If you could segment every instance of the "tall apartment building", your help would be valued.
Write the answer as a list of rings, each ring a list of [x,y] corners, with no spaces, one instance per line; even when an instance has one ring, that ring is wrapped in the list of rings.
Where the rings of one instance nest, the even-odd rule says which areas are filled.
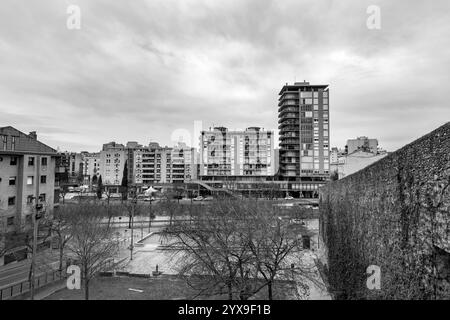
[[[109,142],[111,143],[104,144],[102,150],[99,154],[99,160],[100,168],[99,173],[102,177],[102,183],[106,186],[110,187],[117,186],[117,187],[121,185],[124,172],[125,164],[128,159],[128,149],[124,145],[115,143],[116,142]]]
[[[81,166],[82,173],[84,177],[84,183],[88,185],[92,182],[92,178],[95,176],[99,177],[101,173],[101,155],[100,153],[96,153],[82,152],[81,154],[82,168]]]
[[[200,175],[202,179],[211,176],[273,176],[275,172],[274,141],[274,136],[272,131],[265,131],[258,127],[250,127],[243,131],[230,131],[224,127],[216,127],[212,130],[201,132],[200,151]]]
[[[197,179],[196,160],[196,153],[194,148],[189,147],[184,143],[179,143],[173,148],[171,152],[172,174],[172,183],[181,183]]]
[[[347,144],[345,148],[346,149],[346,153],[349,154],[353,153],[356,151],[361,150],[366,152],[370,152],[376,154],[378,149],[378,140],[376,139],[369,139],[368,137],[362,136],[363,137],[358,137],[355,139],[351,139],[347,140]]]
[[[132,164],[133,176],[133,183],[137,185],[149,185],[157,183],[171,183],[171,149],[166,147],[160,147],[158,143],[149,143],[149,146],[136,149],[133,152],[134,163]]]
[[[278,110],[279,114],[280,150],[280,174],[283,180],[288,181],[321,181],[326,180],[329,176],[329,101],[329,94],[328,85],[312,85],[307,82],[297,82],[292,85],[287,84],[283,86],[279,94],[279,99]]]
[[[27,135],[12,127],[1,127],[0,132],[0,254],[5,247],[9,249],[0,259],[0,265],[14,261],[18,259],[26,258],[27,250],[23,245],[15,248],[9,235],[13,232],[20,232],[31,228],[31,218],[37,198],[44,205],[45,213],[51,213],[59,198],[55,198],[55,194],[58,187],[55,187],[55,159],[58,153],[54,149],[38,141],[36,133],[32,132]]]
[[[129,152],[133,154],[129,158],[133,160],[130,164],[129,170],[132,174],[132,183],[138,185],[150,185],[160,183],[183,183],[196,178],[195,155],[195,149],[188,147],[184,144],[179,144],[173,148],[165,147],[161,147],[158,143],[152,142],[146,147],[138,146]]]

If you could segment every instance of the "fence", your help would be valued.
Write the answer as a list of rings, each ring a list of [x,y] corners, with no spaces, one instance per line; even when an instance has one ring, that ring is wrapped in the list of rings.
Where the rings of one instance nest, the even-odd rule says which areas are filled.
[[[4,287],[0,288],[0,301],[10,299],[24,294],[30,291],[31,285],[31,280],[26,280],[24,281],[20,281]],[[37,275],[35,278],[35,290],[43,287],[49,284],[59,281],[67,279],[68,275],[65,271],[56,270]],[[107,270],[115,265],[113,258],[108,260],[104,261],[98,270]]]

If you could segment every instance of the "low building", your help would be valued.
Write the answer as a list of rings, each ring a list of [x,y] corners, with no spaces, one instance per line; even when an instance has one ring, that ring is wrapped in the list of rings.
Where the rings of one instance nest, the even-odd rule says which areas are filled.
[[[374,153],[361,150],[358,150],[350,154],[339,156],[338,161],[331,164],[331,170],[338,173],[338,178],[341,179],[362,169],[383,158],[389,154],[386,152],[378,152]]]

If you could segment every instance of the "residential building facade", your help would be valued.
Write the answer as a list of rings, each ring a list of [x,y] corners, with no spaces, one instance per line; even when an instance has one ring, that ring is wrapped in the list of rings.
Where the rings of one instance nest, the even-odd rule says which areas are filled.
[[[55,184],[55,159],[58,153],[54,149],[38,141],[36,133],[32,132],[28,135],[12,127],[1,127],[0,132],[0,265],[26,258],[28,250],[22,245],[15,248],[13,238],[8,235],[31,229],[32,214],[37,203],[43,204],[43,212],[51,214],[55,205],[60,199],[54,196],[58,188]]]
[[[360,137],[355,138],[357,139],[351,139],[347,140],[346,151],[347,154],[350,154],[356,151],[361,150],[368,152],[374,153],[376,154],[377,153],[378,145],[378,140],[376,139],[369,139],[368,137],[362,136]]]
[[[115,143],[116,142],[109,142],[111,143],[104,144],[102,150],[99,154],[99,163],[100,167],[98,176],[102,175],[102,184],[110,188],[111,187],[116,187],[116,192],[119,185],[121,185],[125,167],[125,164],[128,159],[128,150],[124,145]]]
[[[200,143],[200,175],[202,179],[217,176],[227,177],[232,176],[273,176],[275,172],[274,139],[273,131],[266,131],[258,127],[251,127],[241,131],[230,131],[224,127],[216,127],[212,130],[201,132]]]
[[[329,140],[330,132],[329,109],[329,90],[328,85],[313,85],[308,82],[297,82],[292,85],[285,84],[279,93],[278,111],[280,144],[280,176],[282,180],[290,182],[288,189],[302,192],[303,196],[317,195],[317,190],[329,179],[330,171],[330,153]]]

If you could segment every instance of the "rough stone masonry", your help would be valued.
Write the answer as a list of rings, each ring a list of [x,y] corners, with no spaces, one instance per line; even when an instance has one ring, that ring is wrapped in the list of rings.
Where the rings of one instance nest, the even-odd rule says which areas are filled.
[[[343,179],[329,183],[320,191],[320,231],[327,253],[327,263],[326,272],[331,292],[336,299],[450,299],[450,126],[450,122],[364,169]],[[369,290],[366,286],[367,275],[366,268],[370,265],[378,265],[381,269],[381,290]]]

